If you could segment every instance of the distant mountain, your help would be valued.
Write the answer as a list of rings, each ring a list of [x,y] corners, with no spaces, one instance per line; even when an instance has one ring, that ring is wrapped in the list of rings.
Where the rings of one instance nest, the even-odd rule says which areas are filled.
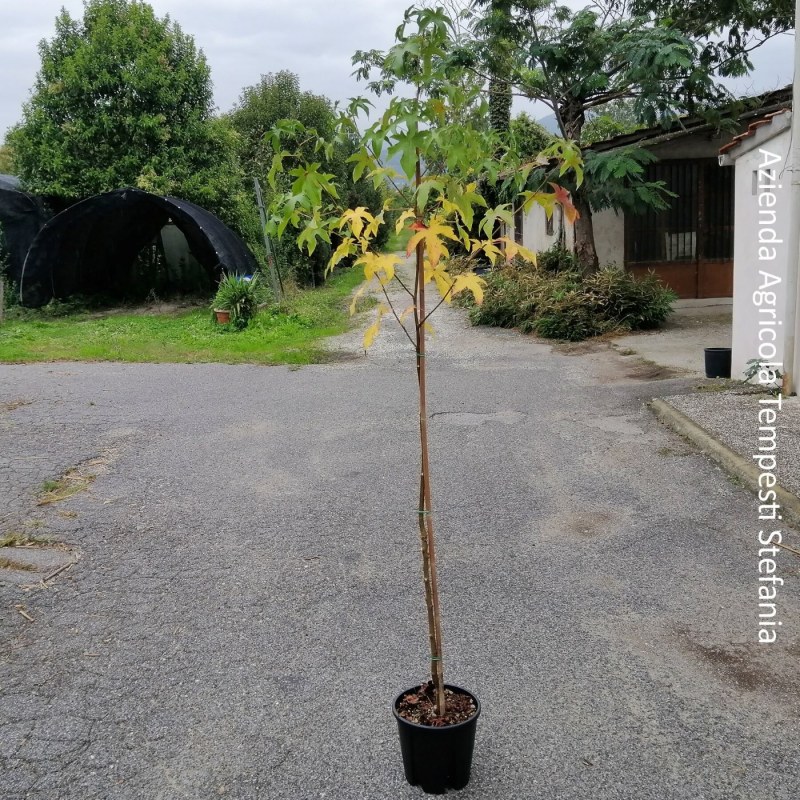
[[[560,135],[560,131],[556,117],[553,113],[537,120],[536,121],[549,132],[556,135]]]

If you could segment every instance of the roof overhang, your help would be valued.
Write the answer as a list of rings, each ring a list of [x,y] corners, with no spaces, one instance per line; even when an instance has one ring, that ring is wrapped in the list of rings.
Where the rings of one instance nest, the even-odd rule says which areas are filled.
[[[763,118],[751,124],[746,131],[736,137],[720,150],[719,162],[720,166],[729,166],[734,165],[737,159],[749,152],[759,147],[779,134],[791,127],[792,112],[787,109],[782,109]]]

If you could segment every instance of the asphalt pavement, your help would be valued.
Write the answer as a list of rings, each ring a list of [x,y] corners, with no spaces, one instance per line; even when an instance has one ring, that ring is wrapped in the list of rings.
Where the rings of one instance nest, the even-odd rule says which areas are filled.
[[[423,796],[404,782],[390,703],[395,694],[426,677],[426,631],[415,516],[418,473],[413,359],[402,336],[390,328],[366,358],[356,332],[340,338],[336,363],[298,369],[215,365],[50,364],[0,367],[0,530],[53,542],[45,548],[66,569],[4,570],[0,598],[0,792],[2,800],[161,800],[227,798],[246,800],[401,800]],[[471,783],[459,796],[467,800],[788,800],[800,794],[800,558],[785,550],[775,556],[782,585],[777,600],[778,642],[758,645],[758,507],[754,496],[650,415],[648,399],[687,392],[697,380],[658,369],[599,344],[558,348],[509,331],[469,328],[460,309],[444,309],[429,359],[433,482],[440,563],[446,679],[474,691],[483,702]],[[36,505],[42,483],[66,474],[86,477],[88,488],[61,502]]]

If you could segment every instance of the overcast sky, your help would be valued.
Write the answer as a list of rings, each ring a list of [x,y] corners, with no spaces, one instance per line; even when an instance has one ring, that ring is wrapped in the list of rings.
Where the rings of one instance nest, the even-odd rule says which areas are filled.
[[[357,50],[388,47],[404,10],[413,0],[207,0],[149,0],[159,16],[170,14],[204,51],[211,69],[217,107],[223,111],[230,109],[243,87],[257,82],[261,74],[288,69],[300,75],[301,87],[340,101],[365,91],[351,76],[350,56]],[[22,103],[27,99],[39,66],[37,43],[54,34],[54,19],[63,5],[75,17],[82,16],[83,0],[0,0],[0,141],[8,127],[20,120]],[[784,36],[757,54],[756,71],[748,80],[738,82],[737,89],[748,94],[784,86],[791,81],[793,37]],[[537,116],[549,113],[544,109]]]

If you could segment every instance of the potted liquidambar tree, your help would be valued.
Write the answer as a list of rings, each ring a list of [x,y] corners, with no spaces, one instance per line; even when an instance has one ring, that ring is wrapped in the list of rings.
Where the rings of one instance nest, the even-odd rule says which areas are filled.
[[[493,263],[519,255],[533,262],[536,257],[507,237],[495,235],[501,224],[512,225],[514,209],[540,203],[550,215],[558,202],[570,218],[576,213],[567,193],[558,186],[529,188],[528,181],[535,166],[557,166],[561,176],[571,170],[578,184],[581,179],[580,150],[565,140],[554,143],[532,163],[519,164],[486,126],[473,126],[470,120],[487,118],[480,87],[452,62],[454,26],[441,9],[409,9],[396,35],[396,44],[386,52],[357,53],[354,59],[359,77],[369,80],[373,72],[379,73],[369,88],[393,95],[381,118],[361,132],[355,120],[371,106],[363,97],[353,100],[339,119],[338,135],[360,142],[352,161],[355,181],[365,175],[377,185],[395,184],[394,198],[411,198],[408,207],[395,208],[389,200],[382,213],[374,216],[366,208],[341,208],[332,175],[321,170],[334,145],[296,122],[281,121],[270,134],[274,153],[270,180],[275,196],[268,225],[276,236],[291,227],[299,229],[298,245],[311,253],[323,240],[334,248],[328,269],[348,260],[363,267],[366,281],[351,305],[371,284],[378,287],[384,299],[364,337],[365,349],[373,342],[385,317],[392,316],[408,338],[416,363],[419,404],[420,481],[417,510],[430,654],[430,679],[397,695],[394,705],[407,781],[433,793],[465,786],[469,779],[476,722],[481,709],[477,698],[467,690],[445,683],[429,460],[426,379],[426,333],[432,313],[459,293],[470,292],[481,303],[483,280],[470,270],[480,259]],[[411,276],[400,271],[403,258],[371,249],[379,228],[394,219],[397,233],[410,228],[407,256],[414,256]],[[479,180],[495,185],[508,202],[490,209],[479,190]],[[456,247],[468,269],[456,275],[449,273],[447,258]],[[393,282],[405,299],[402,310],[387,290]],[[408,98],[394,94],[400,84],[414,87]],[[313,164],[301,154],[310,150],[321,155]],[[382,164],[385,157],[400,164],[400,172]],[[439,292],[432,300],[427,292],[432,283]],[[282,192],[280,185],[288,176],[291,186]],[[292,152],[283,148],[289,139],[296,145]]]

